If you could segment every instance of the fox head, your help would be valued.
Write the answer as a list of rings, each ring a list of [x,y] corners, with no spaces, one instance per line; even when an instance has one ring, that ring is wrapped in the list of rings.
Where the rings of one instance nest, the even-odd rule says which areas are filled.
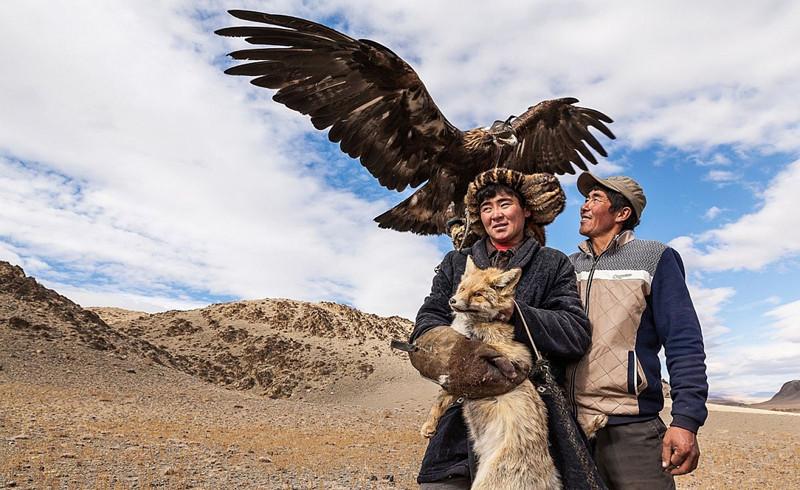
[[[465,271],[457,290],[449,302],[453,311],[458,314],[464,314],[477,320],[486,321],[492,321],[498,318],[500,312],[512,306],[516,287],[522,272],[520,268],[516,268],[506,271],[496,268],[479,269],[468,255]]]

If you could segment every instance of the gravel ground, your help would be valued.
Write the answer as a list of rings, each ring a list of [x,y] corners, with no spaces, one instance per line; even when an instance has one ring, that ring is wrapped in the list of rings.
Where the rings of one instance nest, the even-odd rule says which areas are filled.
[[[62,349],[52,343],[47,351],[0,337],[14,348],[0,360],[0,488],[313,488],[342,489],[361,488],[415,488],[415,474],[425,446],[416,431],[425,414],[425,406],[393,409],[270,399],[245,392],[227,390],[141,359],[124,359],[102,352]],[[797,416],[753,414],[745,412],[713,412],[701,433],[702,464],[694,474],[679,478],[679,488],[800,488],[800,420]]]
[[[0,336],[6,347],[0,361],[0,487],[35,488],[376,488],[413,488],[417,465],[425,446],[415,430],[424,416],[423,410],[399,410],[327,405],[279,400],[221,388],[139,359],[121,359],[101,352],[61,349],[53,343],[46,351]]]

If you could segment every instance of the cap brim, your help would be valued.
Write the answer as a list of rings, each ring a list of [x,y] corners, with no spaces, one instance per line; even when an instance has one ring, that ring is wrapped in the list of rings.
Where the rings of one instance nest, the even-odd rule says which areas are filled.
[[[588,195],[591,191],[593,187],[598,186],[608,188],[608,186],[598,179],[595,176],[588,172],[584,172],[578,177],[577,182],[577,186],[579,191],[584,197],[588,197]]]
[[[643,206],[638,209],[634,203],[638,201],[631,195],[630,191],[610,182],[596,177],[588,172],[585,172],[577,178],[577,186],[579,191],[583,196],[587,197],[593,188],[599,187],[617,192],[627,199],[631,205],[631,209],[637,218],[637,225],[641,217],[641,214],[643,210]]]

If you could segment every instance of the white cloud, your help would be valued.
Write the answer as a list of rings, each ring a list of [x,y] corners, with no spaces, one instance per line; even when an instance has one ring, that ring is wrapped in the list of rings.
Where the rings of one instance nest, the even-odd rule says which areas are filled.
[[[368,311],[412,315],[430,285],[431,270],[441,254],[432,240],[377,229],[370,219],[394,203],[363,200],[352,192],[331,189],[318,174],[304,175],[308,163],[326,160],[301,138],[312,129],[307,120],[268,100],[270,92],[249,87],[244,79],[224,76],[217,65],[223,52],[245,46],[241,40],[219,40],[209,30],[239,22],[223,13],[225,8],[244,7],[297,14],[316,19],[336,14],[347,22],[347,33],[379,40],[412,63],[449,119],[464,128],[506,118],[547,97],[574,95],[613,117],[620,141],[608,145],[612,158],[595,169],[601,174],[621,173],[628,163],[614,156],[614,149],[660,142],[703,151],[720,144],[766,151],[799,149],[798,114],[793,108],[800,69],[800,52],[785,47],[800,44],[796,26],[800,5],[792,2],[730,6],[725,2],[642,4],[623,2],[577,4],[498,2],[433,3],[428,1],[388,2],[173,2],[22,2],[8,5],[0,21],[5,40],[0,46],[0,156],[0,253],[65,285],[100,281],[111,305],[122,294],[153,296],[135,301],[166,305],[188,290],[244,297],[283,296],[305,299],[336,298]],[[753,250],[758,261],[769,261],[797,249],[790,236],[788,250],[751,243],[735,228],[721,228],[695,255],[714,264],[732,264],[732,259],[706,259],[714,249]],[[96,294],[98,290],[86,285],[82,292]]]
[[[686,263],[688,268],[712,270],[737,270],[741,269],[758,270],[766,265],[785,258],[795,256],[800,252],[800,214],[788,211],[795,207],[797,190],[800,186],[800,160],[792,163],[774,177],[764,192],[760,196],[762,203],[757,211],[743,216],[736,221],[694,237],[680,236],[669,243],[680,252]]]
[[[736,292],[733,287],[707,288],[696,282],[690,281],[687,284],[695,311],[698,316],[702,330],[705,350],[707,357],[706,363],[709,374],[720,370],[725,364],[716,362],[719,357],[718,353],[725,344],[725,338],[731,333],[731,329],[726,325],[723,317],[728,305]],[[668,378],[663,348],[659,354],[662,361],[662,376]],[[712,386],[712,390],[717,389]]]
[[[793,302],[781,305],[767,312],[767,315],[775,321],[771,326],[775,331],[774,338],[783,341],[796,343],[800,343],[800,299]]]
[[[710,170],[706,175],[706,180],[719,183],[724,183],[731,182],[737,179],[737,175],[733,172],[729,171],[717,170]]]
[[[123,291],[116,291],[112,289],[80,288],[56,282],[42,281],[43,285],[67,297],[72,301],[84,307],[100,306],[125,308],[129,310],[153,313],[168,310],[187,310],[205,307],[209,303],[197,301],[187,297],[160,296],[149,294],[139,294]]]
[[[193,302],[179,298],[185,289],[239,297],[281,296],[302,299],[334,298],[371,312],[412,316],[428,290],[440,253],[432,241],[378,229],[371,219],[393,203],[363,201],[350,192],[331,190],[316,176],[302,175],[303,162],[313,149],[298,143],[311,124],[276,103],[266,102],[269,92],[251,89],[245,80],[226,76],[209,62],[223,50],[220,39],[200,29],[184,12],[189,4],[109,4],[26,4],[0,21],[0,29],[20,43],[0,45],[0,61],[5,67],[0,84],[0,151],[8,156],[0,159],[0,229],[5,257],[30,265],[58,284],[95,284],[70,289],[70,295],[108,304],[169,308]],[[19,18],[37,18],[38,31],[33,37]]]
[[[23,266],[24,259],[17,253],[16,247],[0,242],[0,260],[12,263],[13,264]]]
[[[770,396],[763,396],[753,400],[753,393],[768,393],[773,394],[787,381],[800,378],[800,369],[796,360],[800,357],[800,343],[780,342],[758,343],[755,338],[752,343],[724,348],[709,353],[707,362],[710,392],[715,395],[751,401],[765,401]]]
[[[417,1],[376,3],[364,0],[342,3],[330,2],[324,10],[342,12],[357,35],[368,36],[390,47],[412,63],[447,116],[461,126],[483,124],[517,113],[542,98],[577,94],[583,104],[602,110],[618,121],[613,128],[630,145],[642,146],[658,141],[674,146],[702,150],[725,144],[768,151],[795,151],[800,144],[800,115],[794,108],[794,95],[800,88],[800,52],[787,48],[800,43],[796,22],[800,15],[800,5],[795,2],[747,3],[731,8],[729,2],[669,2],[656,5],[625,2],[572,2],[568,4],[541,2],[461,2],[457,10],[447,3]]]
[[[713,206],[707,210],[703,215],[704,219],[709,220],[713,220],[718,216],[724,211],[723,209],[716,206]]]
[[[592,166],[588,169],[591,173],[600,177],[607,177],[613,175],[617,175],[624,174],[627,168],[626,162],[618,161],[614,161],[607,159],[599,160],[598,165]],[[575,174],[566,174],[557,177],[563,188],[572,188],[577,189],[576,184],[578,177],[582,172],[579,168]],[[582,195],[579,200],[575,201],[569,200],[568,205],[582,204],[583,200]]]
[[[800,379],[800,366],[797,361],[800,357],[800,300],[781,305],[766,312],[765,316],[768,320],[760,327],[753,329],[747,335],[731,334],[722,337],[717,345],[712,345],[707,351],[707,361],[710,389],[712,394],[750,402],[764,401],[777,391],[784,382],[794,379]],[[777,298],[769,297],[758,303],[767,304],[774,304]],[[754,395],[754,393],[766,393],[770,395]]]
[[[800,378],[800,368],[797,363],[800,353],[800,301],[784,305],[768,312],[767,316],[774,318],[774,323],[766,325],[756,338],[733,341],[739,335],[725,324],[724,316],[731,310],[731,301],[735,294],[734,287],[707,288],[695,282],[689,282],[688,287],[703,330],[710,393],[712,397],[724,397],[745,402],[763,401],[769,397],[753,393],[774,393],[787,380]],[[763,302],[770,303],[776,298],[766,298]]]
[[[710,156],[695,156],[694,160],[697,165],[706,167],[709,166],[728,166],[732,164],[732,161],[726,156],[720,153],[714,153]]]
[[[735,294],[735,289],[730,287],[710,288],[706,288],[696,283],[687,283],[694,306],[702,327],[704,340],[707,347],[715,345],[719,338],[730,331],[730,328],[724,325],[721,315],[723,308]]]

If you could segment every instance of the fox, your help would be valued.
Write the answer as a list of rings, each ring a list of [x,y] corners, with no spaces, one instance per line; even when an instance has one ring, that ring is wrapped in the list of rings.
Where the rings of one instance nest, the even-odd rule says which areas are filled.
[[[478,468],[471,486],[472,490],[505,489],[562,489],[561,479],[548,449],[548,423],[546,406],[530,380],[526,379],[510,392],[494,397],[463,400],[462,409],[469,435],[478,458]],[[485,342],[502,354],[513,364],[524,372],[530,372],[532,357],[528,347],[514,340],[514,326],[499,319],[502,313],[513,307],[515,291],[522,272],[518,267],[507,271],[496,268],[479,269],[468,255],[465,271],[456,292],[449,301],[454,317],[451,327],[463,335]],[[431,437],[435,434],[438,421],[455,398],[443,389],[440,393],[420,431],[424,437]]]

